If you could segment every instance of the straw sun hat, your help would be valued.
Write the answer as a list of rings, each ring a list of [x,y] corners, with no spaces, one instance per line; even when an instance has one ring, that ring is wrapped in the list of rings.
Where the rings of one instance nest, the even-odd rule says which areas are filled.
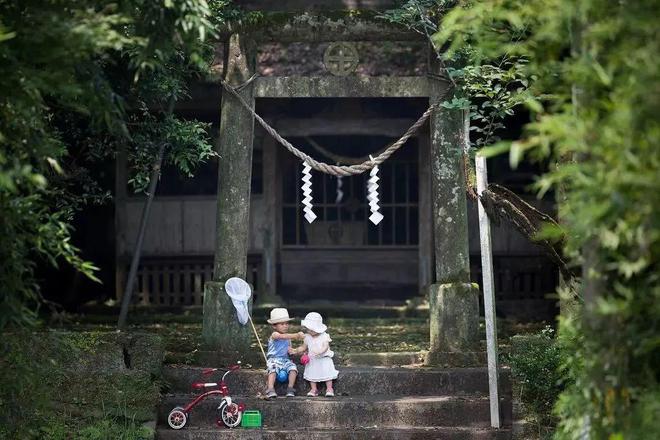
[[[274,324],[288,322],[294,319],[289,317],[288,310],[285,308],[273,308],[270,313],[270,319],[266,320],[270,324]]]

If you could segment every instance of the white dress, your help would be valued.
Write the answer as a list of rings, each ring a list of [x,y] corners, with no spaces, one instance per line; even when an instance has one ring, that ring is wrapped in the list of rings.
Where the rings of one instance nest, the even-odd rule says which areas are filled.
[[[335,369],[333,359],[334,354],[330,348],[320,355],[315,355],[312,353],[318,353],[324,342],[330,343],[332,338],[326,333],[322,333],[314,337],[310,335],[305,335],[305,343],[308,349],[310,359],[304,370],[304,379],[311,382],[323,382],[336,379],[339,372]]]

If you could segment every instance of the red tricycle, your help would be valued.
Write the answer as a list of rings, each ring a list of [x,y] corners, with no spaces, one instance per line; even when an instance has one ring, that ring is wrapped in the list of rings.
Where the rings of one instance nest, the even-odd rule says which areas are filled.
[[[233,402],[229,394],[229,390],[224,379],[229,373],[240,369],[240,365],[232,365],[223,375],[220,383],[212,382],[196,382],[192,384],[192,388],[198,390],[207,390],[185,406],[182,407],[178,406],[171,410],[167,420],[170,427],[176,430],[182,429],[186,424],[188,420],[190,411],[200,402],[206,398],[213,395],[221,395],[222,399],[220,404],[217,409],[219,416],[216,423],[220,426],[224,426],[231,428],[238,426],[241,422],[242,414],[245,408],[245,404]],[[207,377],[217,371],[217,368],[207,368],[202,371],[202,375]]]

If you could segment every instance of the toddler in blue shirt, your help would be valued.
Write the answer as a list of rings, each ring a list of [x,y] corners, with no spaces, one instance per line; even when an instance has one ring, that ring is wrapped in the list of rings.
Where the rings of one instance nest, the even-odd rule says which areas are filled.
[[[297,376],[297,367],[289,358],[289,354],[291,350],[291,340],[303,340],[305,335],[301,332],[289,334],[288,331],[290,318],[287,309],[283,308],[274,308],[270,313],[270,318],[266,321],[272,325],[274,331],[268,341],[267,364],[267,383],[266,398],[276,398],[277,394],[274,386],[278,371],[285,371],[288,375],[288,385],[286,396],[291,397],[295,396],[295,389],[294,387]]]

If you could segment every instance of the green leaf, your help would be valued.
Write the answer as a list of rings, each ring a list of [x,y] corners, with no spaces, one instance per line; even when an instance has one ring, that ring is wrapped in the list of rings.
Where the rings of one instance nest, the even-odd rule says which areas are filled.
[[[500,142],[494,145],[485,147],[478,150],[477,154],[487,158],[491,158],[509,151],[511,144],[510,142]]]

